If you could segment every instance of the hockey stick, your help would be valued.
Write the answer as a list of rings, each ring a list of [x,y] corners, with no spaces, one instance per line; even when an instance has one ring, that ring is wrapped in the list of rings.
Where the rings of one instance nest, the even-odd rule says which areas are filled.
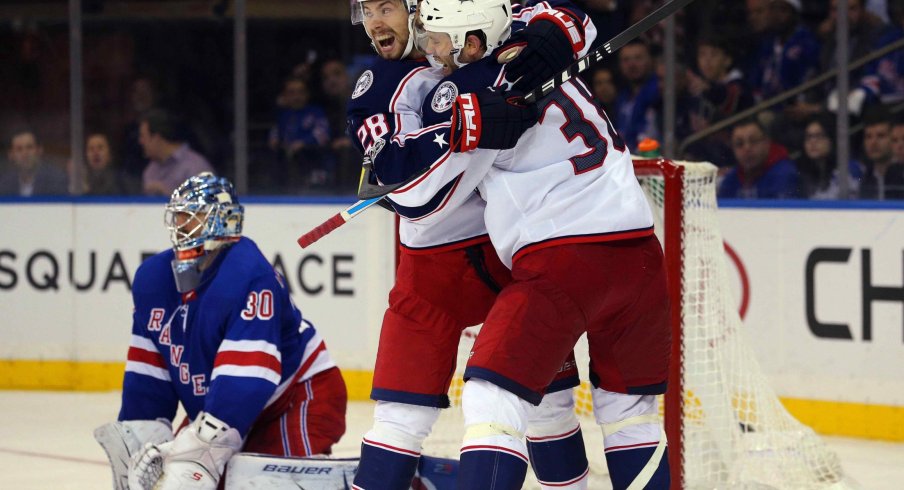
[[[671,0],[663,5],[598,48],[576,61],[566,69],[525,95],[525,101],[532,103],[540,99],[579,74],[596,65],[606,57],[651,28],[658,23],[687,5],[694,0]],[[332,231],[394,191],[412,182],[425,173],[430,167],[422,169],[401,183],[384,185],[370,183],[373,172],[371,164],[364,164],[359,183],[358,198],[362,200],[336,215],[298,239],[299,245],[304,248]]]
[[[303,248],[305,248],[342,225],[382,199],[382,196],[366,200],[361,200],[349,207],[345,210],[338,213],[297,239],[297,243]]]

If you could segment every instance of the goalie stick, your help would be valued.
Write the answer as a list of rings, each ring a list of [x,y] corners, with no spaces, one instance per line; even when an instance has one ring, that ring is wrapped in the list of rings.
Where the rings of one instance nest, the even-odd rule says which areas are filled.
[[[609,55],[693,1],[694,0],[671,0],[649,14],[599,47],[573,63],[564,70],[525,95],[525,102],[534,103],[579,74],[598,64]],[[317,227],[301,236],[297,241],[301,247],[305,248],[381,200],[385,196],[410,183],[428,171],[430,167],[426,167],[400,183],[384,185],[370,183],[373,174],[372,165],[368,163],[363,166],[359,183],[358,194],[359,201],[345,210],[335,215]]]

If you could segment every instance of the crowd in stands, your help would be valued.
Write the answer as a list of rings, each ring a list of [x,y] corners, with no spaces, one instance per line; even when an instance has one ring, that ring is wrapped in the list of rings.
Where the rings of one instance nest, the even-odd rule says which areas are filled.
[[[737,2],[698,0],[677,15],[676,133],[680,154],[666,156],[713,163],[720,168],[719,195],[727,198],[904,199],[904,47],[861,64],[849,74],[850,96],[840,101],[833,77],[791,96],[782,95],[836,68],[836,0],[745,0]],[[189,175],[205,170],[232,172],[230,134],[205,134],[205,124],[192,114],[165,105],[166,95],[152,77],[138,76],[131,83],[128,99],[130,117],[117,132],[86,130],[84,171],[79,173],[42,160],[42,135],[28,127],[15,128],[6,136],[7,162],[0,170],[0,194],[25,196],[55,194],[121,195],[126,194],[165,195]],[[367,58],[309,53],[302,62],[287,60],[279,81],[263,98],[268,107],[254,113],[270,115],[250,122],[261,131],[252,131],[249,175],[253,193],[306,195],[354,193],[361,161],[345,132],[345,103]],[[623,47],[603,64],[583,77],[632,152],[646,137],[663,141],[664,32],[662,24]],[[848,0],[849,56],[852,63],[904,38],[904,0]],[[597,46],[658,7],[663,1],[575,0],[590,13],[598,29]],[[850,160],[843,175],[839,175],[836,154],[836,121],[839,104],[846,104],[850,115]],[[756,106],[761,110],[739,120],[737,114]],[[708,129],[731,117],[738,120],[714,130]]]

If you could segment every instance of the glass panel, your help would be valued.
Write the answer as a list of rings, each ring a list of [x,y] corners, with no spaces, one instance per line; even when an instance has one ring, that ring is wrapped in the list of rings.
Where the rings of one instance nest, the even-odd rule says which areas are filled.
[[[54,0],[0,6],[0,91],[3,101],[0,105],[0,132],[3,150],[0,166],[0,196],[29,196],[66,195],[69,191],[69,180],[66,168],[70,149],[69,39],[66,0]]]
[[[92,164],[92,144],[106,138],[112,149],[112,162],[119,192],[152,195],[167,195],[189,175],[208,169],[235,179],[232,137],[233,126],[233,24],[225,11],[210,1],[83,1],[85,106],[85,128],[89,168]],[[108,180],[98,180],[97,185],[106,186]]]
[[[360,156],[345,136],[345,107],[355,79],[373,57],[369,42],[361,27],[350,24],[348,2],[295,2],[253,1],[248,4],[249,100],[249,176],[252,192],[312,196],[330,194],[352,195],[355,191],[360,170]]]

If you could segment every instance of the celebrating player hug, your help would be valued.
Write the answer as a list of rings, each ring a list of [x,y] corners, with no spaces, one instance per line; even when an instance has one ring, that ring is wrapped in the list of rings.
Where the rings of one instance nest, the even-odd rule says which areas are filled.
[[[518,92],[502,92],[505,79],[517,87],[526,74],[508,73],[496,63],[513,58],[512,50],[523,49],[523,55],[546,60],[564,44],[572,61],[586,49],[579,35],[587,26],[567,10],[515,14],[514,19],[528,25],[507,44],[513,11],[506,0],[424,0],[419,8],[425,50],[449,74],[424,101],[423,128],[397,127],[362,144],[377,177],[388,183],[405,178],[396,169],[423,176],[389,195],[400,215],[410,222],[440,223],[477,189],[486,203],[484,221],[498,256],[512,271],[512,281],[503,287],[488,315],[467,364],[463,400],[466,430],[462,448],[458,488],[516,489],[523,485],[529,453],[524,441],[529,415],[582,333],[588,334],[595,417],[603,429],[609,472],[615,488],[668,488],[669,479],[665,437],[658,419],[655,396],[665,392],[670,342],[667,296],[661,246],[653,233],[653,217],[634,174],[628,151],[608,119],[579,80],[569,81],[531,107],[518,98]],[[534,62],[513,65],[517,68],[543,66]],[[549,41],[562,38],[576,41],[566,44]]]
[[[484,222],[485,202],[473,191],[480,179],[468,181],[470,174],[462,181],[451,179],[414,208],[395,198],[410,191],[424,197],[426,186],[405,186],[389,197],[393,208],[403,219],[400,225],[401,256],[395,284],[383,323],[371,397],[377,401],[374,428],[365,435],[355,487],[365,489],[407,489],[415,470],[423,443],[440,413],[438,409],[449,406],[447,395],[462,329],[483,322],[499,291],[508,285],[512,277],[490,244]],[[447,111],[458,94],[456,84],[439,78],[452,72],[448,65],[431,69],[415,41],[416,1],[370,0],[353,3],[353,21],[361,20],[381,59],[359,78],[349,104],[349,130],[367,160],[372,162],[377,184],[405,181],[419,168],[448,153],[450,138],[447,115],[444,132],[428,132],[438,112]],[[525,60],[516,79],[526,76],[550,76],[570,64],[595,34],[589,20],[566,2],[547,2],[519,11],[519,23],[511,25],[512,6],[506,1],[459,2],[454,4],[469,5],[483,18],[488,42],[505,41],[512,28],[525,30]],[[580,426],[575,416],[571,388],[577,384],[575,362],[569,356],[559,359],[556,373],[540,390],[549,393],[538,408],[528,411],[531,462],[542,486],[552,488],[586,488],[588,469]],[[502,81],[502,67],[491,59],[480,73],[466,78],[475,87],[486,87]],[[539,64],[532,54],[544,51],[546,43],[567,48],[564,56]],[[548,29],[546,18],[565,18],[572,30]],[[520,122],[528,128],[537,118],[529,116]],[[438,209],[443,209],[442,219],[430,218]],[[428,2],[420,3],[422,21]],[[520,454],[527,461],[527,450]],[[423,135],[430,134],[429,145]],[[527,23],[536,18],[533,28]]]
[[[242,236],[243,210],[229,181],[206,172],[188,179],[173,192],[164,215],[174,248],[147,259],[137,271],[133,288],[134,308],[131,345],[128,353],[119,420],[96,429],[95,436],[110,457],[115,489],[216,489],[228,460],[239,450],[281,456],[327,455],[345,431],[346,387],[319,334],[292,303],[284,279],[273,268],[251,239]],[[185,408],[188,423],[174,434],[170,427],[179,403]]]

